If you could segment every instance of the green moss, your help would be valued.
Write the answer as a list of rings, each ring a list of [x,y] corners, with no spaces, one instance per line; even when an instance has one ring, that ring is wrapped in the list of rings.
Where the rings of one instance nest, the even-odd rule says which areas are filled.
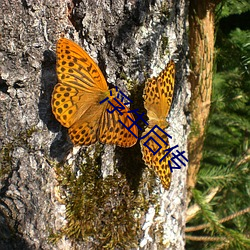
[[[0,151],[0,179],[2,183],[2,178],[9,175],[11,171],[11,153],[13,149],[12,144],[9,143],[9,144],[3,147]]]
[[[169,42],[168,37],[163,35],[162,33],[161,42],[161,55],[169,54],[168,46]]]
[[[112,249],[117,248],[122,249],[126,249],[138,246],[138,242],[140,238],[140,218],[149,207],[149,200],[144,197],[140,191],[136,194],[129,186],[125,176],[117,171],[113,176],[109,176],[104,179],[101,177],[100,168],[95,160],[86,158],[88,163],[79,165],[77,173],[73,172],[70,166],[66,165],[56,167],[59,184],[63,191],[64,201],[66,205],[66,213],[67,225],[58,232],[51,234],[50,240],[55,242],[60,239],[64,235],[76,241],[92,242],[93,246],[103,249]]]
[[[31,137],[33,133],[38,131],[38,129],[34,126],[33,126],[28,129],[23,133],[22,134],[23,139],[27,139]]]
[[[161,6],[160,11],[161,16],[165,16],[167,18],[169,15],[170,11],[169,6],[167,2],[168,1],[164,1]]]
[[[0,181],[4,181],[2,180],[5,179],[11,174],[12,170],[12,157],[11,157],[13,150],[17,147],[25,147],[30,149],[29,145],[27,140],[28,140],[36,130],[34,127],[31,128],[17,135],[15,135],[12,142],[8,142],[7,144],[4,144],[0,151]]]
[[[138,81],[136,80],[132,80],[128,77],[126,75],[124,72],[121,72],[120,75],[120,79],[125,80],[127,84],[127,89],[130,91],[134,89],[134,87],[138,85]]]

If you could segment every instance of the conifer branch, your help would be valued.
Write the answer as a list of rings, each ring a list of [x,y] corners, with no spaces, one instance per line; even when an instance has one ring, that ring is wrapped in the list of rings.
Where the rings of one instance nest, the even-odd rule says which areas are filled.
[[[231,220],[237,217],[246,213],[250,212],[250,207],[247,208],[242,210],[235,213],[220,220],[219,219],[219,223],[223,223],[227,221]],[[207,224],[204,224],[192,227],[187,227],[185,230],[185,232],[189,232],[198,231],[204,229],[208,227],[210,227],[210,223],[205,223]]]
[[[228,239],[225,237],[218,237],[202,236],[196,236],[186,235],[186,239],[188,240],[197,241],[211,242],[211,241],[215,242],[216,241],[225,241]]]
[[[242,159],[237,163],[236,168],[237,168],[243,164],[248,163],[246,162],[250,162],[250,148],[247,152],[247,156],[246,154],[243,159]]]
[[[192,206],[188,208],[186,215],[186,223],[190,221],[190,220],[196,216],[196,215],[200,210],[201,209],[199,205],[196,204],[192,205]],[[214,198],[214,197],[217,193],[219,189],[219,187],[218,187],[211,189],[211,190],[207,196],[206,195],[205,202],[208,203]]]

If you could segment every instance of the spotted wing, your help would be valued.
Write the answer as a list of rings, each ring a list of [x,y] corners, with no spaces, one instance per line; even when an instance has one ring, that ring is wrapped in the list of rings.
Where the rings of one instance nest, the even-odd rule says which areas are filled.
[[[160,73],[158,77],[151,78],[146,81],[144,90],[143,94],[144,102],[144,106],[147,111],[147,116],[148,114],[149,119],[159,119],[166,118],[169,112],[172,100],[174,88],[175,68],[174,62],[170,61],[167,65],[165,69]]]
[[[171,153],[169,154],[164,158],[163,157],[168,153],[164,150],[166,150],[170,148],[168,138],[169,137],[157,129],[155,131],[157,135],[153,133],[152,133],[144,139],[141,139],[140,142],[143,159],[146,165],[150,168],[154,169],[154,170],[159,177],[164,188],[168,190],[170,186],[171,182],[171,173],[168,162],[171,158]],[[150,129],[148,127],[142,135],[142,137],[143,137],[149,133]],[[159,147],[161,149],[155,154],[152,152],[156,152]],[[148,140],[151,135],[153,139],[149,140]],[[163,158],[162,162],[160,160]],[[159,145],[156,144],[158,143]]]
[[[60,38],[57,44],[57,72],[59,83],[56,85],[52,94],[52,111],[59,122],[64,126],[68,128],[74,124],[82,118],[90,107],[94,105],[99,97],[99,95],[108,90],[107,84],[104,77],[99,68],[84,50],[79,46],[73,42],[64,38]]]
[[[138,136],[138,130],[136,124],[133,124],[134,120],[135,120],[132,113],[129,113],[129,109],[123,104],[124,109],[119,111],[123,114],[121,114],[116,110],[114,108],[111,104],[108,104],[106,110],[103,114],[100,122],[99,139],[102,143],[111,144],[115,144],[121,147],[130,147],[136,144]],[[112,98],[111,103],[115,106],[119,106],[116,101]],[[130,131],[124,127],[130,128]]]

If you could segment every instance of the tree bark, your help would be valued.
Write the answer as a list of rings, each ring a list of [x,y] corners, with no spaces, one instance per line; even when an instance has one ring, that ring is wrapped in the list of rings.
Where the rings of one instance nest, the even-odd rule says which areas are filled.
[[[206,125],[209,114],[211,101],[213,71],[214,49],[214,28],[215,10],[216,4],[220,1],[213,1],[209,0],[198,2],[195,0],[191,0],[189,8],[189,20],[190,34],[189,39],[191,72],[189,79],[191,86],[192,97],[190,102],[189,109],[191,114],[192,124],[191,133],[188,141],[189,163],[187,185],[189,191],[188,196],[188,203],[189,203],[192,195],[191,190],[195,187],[197,176],[202,158],[202,151],[204,142]]]
[[[186,150],[188,127],[184,112],[189,100],[187,55],[188,47],[186,26],[187,6],[184,0],[172,1],[133,1],[63,1],[1,0],[0,13],[0,56],[1,60],[0,71],[0,143],[1,151],[0,162],[1,196],[0,249],[101,249],[105,247],[112,249],[184,249],[185,206],[186,192],[186,167],[174,171],[170,191],[164,190],[155,174],[143,165],[139,144],[129,150],[98,144],[89,147],[73,148],[67,137],[67,131],[58,124],[51,111],[51,93],[57,81],[55,66],[55,44],[62,34],[78,43],[97,61],[109,84],[115,85],[125,92],[130,93],[134,107],[143,112],[142,92],[145,80],[148,76],[157,75],[165,66],[171,56],[176,62],[176,78],[175,95],[169,118],[170,126],[168,131],[172,136],[171,146],[178,144],[180,151]]]

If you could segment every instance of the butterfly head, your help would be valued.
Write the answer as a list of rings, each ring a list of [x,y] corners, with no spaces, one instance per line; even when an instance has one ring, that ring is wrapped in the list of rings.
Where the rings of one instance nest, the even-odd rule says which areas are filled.
[[[113,88],[111,89],[110,89],[102,93],[101,97],[100,95],[100,100],[102,100],[108,97],[110,101],[115,98],[117,97],[119,91],[114,88]]]
[[[156,125],[157,125],[162,128],[167,128],[169,125],[169,123],[167,122],[165,118],[161,118],[163,119],[149,119],[148,123],[149,123],[148,127],[151,128],[152,128]]]

